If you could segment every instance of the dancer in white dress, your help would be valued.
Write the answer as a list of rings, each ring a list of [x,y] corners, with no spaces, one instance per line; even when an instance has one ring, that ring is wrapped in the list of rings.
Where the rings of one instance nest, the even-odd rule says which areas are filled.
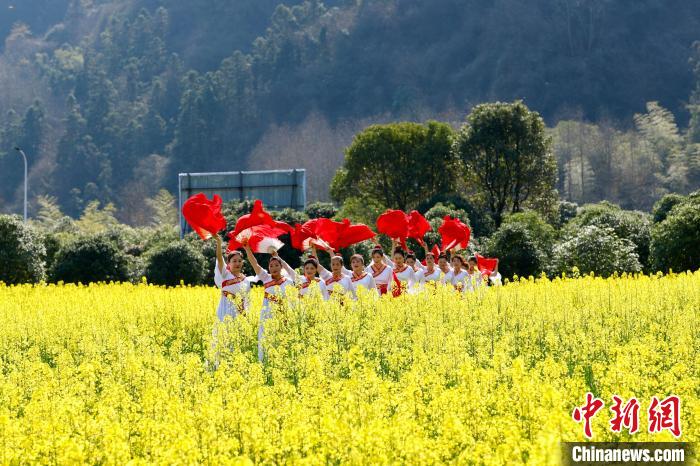
[[[384,253],[381,247],[375,247],[372,251],[372,263],[364,269],[374,278],[377,289],[380,295],[384,295],[391,291],[393,284],[393,271],[392,267],[384,263]]]
[[[452,270],[443,276],[442,283],[452,285],[454,289],[463,294],[467,292],[470,286],[470,282],[467,280],[469,275],[464,268],[467,265],[462,256],[455,254],[452,258]]]
[[[452,267],[450,265],[450,261],[447,254],[444,252],[439,255],[438,260],[438,267],[444,275],[446,275],[450,272],[452,271]]]
[[[384,258],[386,262],[393,270],[401,285],[402,292],[414,293],[416,289],[416,281],[414,269],[405,263],[406,254],[404,250],[399,247],[395,244],[397,246],[394,250],[393,256],[393,260],[389,259],[385,254]]]
[[[367,272],[365,268],[364,258],[360,254],[356,254],[351,257],[351,264],[353,271],[351,279],[356,297],[358,293],[358,289],[363,288],[374,294],[378,292],[376,284],[372,274]]]
[[[304,274],[300,275],[280,257],[275,253],[273,256],[278,258],[287,274],[295,283],[299,290],[300,299],[310,294],[318,286],[321,296],[324,300],[328,300],[328,292],[324,281],[317,277],[318,268],[318,263],[316,259],[312,258],[307,259],[303,265]]]
[[[483,279],[483,276],[477,265],[477,260],[475,256],[470,256],[468,260],[468,266],[467,270],[468,276],[468,280],[470,287],[472,291],[477,289],[486,284]]]
[[[258,334],[258,360],[263,363],[264,356],[263,343],[265,322],[269,319],[273,317],[275,309],[278,309],[283,306],[286,295],[286,288],[293,285],[293,281],[289,278],[282,274],[283,267],[280,257],[271,257],[268,266],[269,271],[261,267],[252,252],[249,246],[244,244],[248,260],[256,273],[257,280],[262,281],[264,288],[264,298],[260,314],[260,320]]]
[[[423,288],[427,285],[433,286],[439,283],[443,274],[441,270],[437,266],[434,255],[430,252],[427,252],[425,257],[426,265],[424,266],[418,262],[416,263],[420,264],[420,268],[416,273],[416,279],[419,285]]]
[[[220,355],[218,350],[219,336],[219,326],[223,324],[227,318],[234,319],[248,311],[250,307],[250,301],[249,296],[252,282],[257,281],[256,277],[247,277],[242,272],[244,261],[241,251],[234,251],[229,253],[227,263],[224,259],[221,238],[218,234],[213,236],[216,242],[216,259],[214,279],[216,285],[221,291],[221,295],[217,309],[217,320],[212,329],[212,337],[211,348],[214,353],[213,360],[213,367],[218,368]]]
[[[217,310],[217,317],[219,321],[223,322],[226,316],[233,318],[248,311],[250,304],[249,297],[251,282],[256,281],[255,277],[246,277],[242,272],[244,261],[242,253],[238,251],[231,252],[228,257],[228,263],[225,263],[222,251],[222,241],[219,235],[214,235],[216,242],[216,252],[217,262],[215,268],[215,284],[222,291],[221,296]]]
[[[355,298],[354,288],[350,277],[344,273],[345,268],[343,258],[337,255],[331,258],[331,273],[325,269],[322,269],[320,273],[321,277],[325,282],[326,287],[330,296],[334,295],[341,296],[349,295]]]

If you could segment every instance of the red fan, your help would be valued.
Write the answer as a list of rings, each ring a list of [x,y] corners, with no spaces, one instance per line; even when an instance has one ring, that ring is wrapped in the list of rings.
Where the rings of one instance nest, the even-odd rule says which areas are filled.
[[[377,218],[377,231],[393,239],[399,239],[403,243],[408,236],[409,232],[409,218],[402,210],[388,210]]]
[[[275,250],[281,249],[285,244],[277,238],[287,231],[277,227],[266,225],[256,225],[246,229],[234,236],[233,231],[228,234],[230,239],[227,249],[229,252],[242,247],[246,242],[254,253],[269,253],[271,248]]]
[[[302,244],[303,250],[307,250],[313,247],[324,250],[329,250],[334,249],[327,242],[322,239],[318,238],[309,237],[304,240]]]
[[[290,233],[291,243],[292,247],[301,251],[304,251],[305,249],[303,245],[305,240],[310,237],[314,236],[313,231],[305,225],[303,226],[297,223],[294,228]]]
[[[374,238],[376,235],[367,225],[361,224],[351,224],[348,219],[344,219],[342,223],[344,227],[341,231],[341,233],[335,243],[331,245],[335,250],[342,249],[361,242],[367,240]]]
[[[203,193],[199,193],[186,200],[182,207],[182,213],[187,222],[192,228],[203,240],[207,240],[220,231],[226,228],[226,221],[221,212],[222,200],[219,195],[214,195],[212,200],[209,200]]]
[[[408,237],[418,240],[422,245],[424,236],[427,232],[432,230],[432,227],[422,214],[415,210],[414,210],[409,214],[408,229]]]
[[[284,233],[291,233],[293,229],[288,224],[274,220],[270,214],[264,210],[262,202],[263,201],[257,200],[254,203],[251,213],[241,216],[238,220],[232,233],[234,237],[240,234],[241,232],[254,226],[265,225],[282,229]]]
[[[344,224],[340,222],[336,222],[330,219],[324,218],[319,218],[308,221],[303,225],[306,227],[313,233],[313,237],[322,239],[330,245],[333,246],[338,240],[344,228]]]
[[[470,231],[469,227],[458,219],[453,219],[449,216],[445,216],[443,222],[443,223],[438,230],[442,238],[442,245],[443,250],[447,250],[452,249],[458,246],[462,249],[465,249],[468,245],[470,238]]]
[[[477,263],[477,267],[483,275],[491,275],[498,265],[499,260],[496,258],[486,258],[477,253],[476,255]]]

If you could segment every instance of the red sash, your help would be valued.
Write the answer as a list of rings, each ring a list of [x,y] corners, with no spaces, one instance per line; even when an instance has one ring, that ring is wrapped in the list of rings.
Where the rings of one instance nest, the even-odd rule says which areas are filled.
[[[332,277],[328,280],[325,282],[326,286],[329,286],[333,284],[334,283],[341,281],[343,277],[343,275],[342,275],[338,278]]]
[[[330,279],[325,282],[326,286],[329,287],[334,283],[340,282],[342,280],[343,276],[342,274],[339,278],[335,278],[334,276]],[[332,289],[328,289],[327,291],[329,296],[333,293]]]
[[[309,287],[311,285],[312,281],[310,281],[307,280],[307,282],[303,283],[298,287],[301,289],[305,289]],[[315,277],[313,280],[313,282],[319,283],[320,279]]]
[[[222,288],[226,287],[227,286],[234,285],[240,283],[245,280],[246,276],[241,276],[243,277],[236,277],[232,279],[224,280],[222,283]]]
[[[377,288],[381,296],[387,294],[388,290],[388,284],[377,284]]]
[[[286,280],[283,278],[281,278],[277,280],[272,280],[265,284],[264,283],[264,288],[267,289],[274,286],[279,286],[283,284]],[[264,296],[268,300],[276,303],[280,301],[281,297],[277,295],[272,294],[265,291]]]

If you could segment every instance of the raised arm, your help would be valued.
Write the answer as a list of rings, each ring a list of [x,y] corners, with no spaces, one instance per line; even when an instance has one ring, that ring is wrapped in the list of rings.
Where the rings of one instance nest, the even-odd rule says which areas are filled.
[[[298,275],[294,269],[280,257],[276,251],[273,253],[273,257],[275,257],[279,260],[282,265],[282,266],[292,280],[292,281],[296,282],[298,278]]]
[[[248,244],[245,244],[244,248],[245,248],[247,258],[251,265],[256,275],[260,275],[261,271],[263,270],[259,264]]]
[[[388,255],[384,254],[383,255],[383,261],[384,261],[386,265],[390,266],[392,269],[395,268],[395,264]]]
[[[212,236],[215,238],[216,244],[216,256],[218,271],[222,275],[225,268],[225,262],[223,257],[222,248],[222,241],[220,236],[217,234]]]

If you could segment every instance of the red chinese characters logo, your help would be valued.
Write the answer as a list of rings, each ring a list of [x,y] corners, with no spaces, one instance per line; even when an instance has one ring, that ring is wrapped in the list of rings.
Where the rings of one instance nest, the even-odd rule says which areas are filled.
[[[676,438],[681,436],[680,416],[680,397],[672,395],[660,401],[656,396],[652,397],[648,409],[649,433],[655,434],[667,430]],[[640,403],[636,398],[632,397],[625,403],[621,397],[613,395],[613,403],[610,409],[614,415],[609,423],[612,432],[621,433],[625,428],[631,435],[639,432],[639,419]],[[604,402],[589,392],[586,396],[584,405],[575,407],[571,417],[578,423],[584,422],[584,434],[588,439],[592,438],[591,419],[604,407]]]
[[[622,404],[623,399],[616,395],[613,396],[614,405],[610,408],[614,415],[613,419],[610,421],[611,431],[620,433],[623,427],[627,429],[632,435],[638,431],[639,417],[639,403],[635,397],[631,398],[623,407]]]
[[[675,438],[680,437],[681,433],[680,422],[680,398],[676,396],[670,396],[661,401],[654,396],[651,401],[648,411],[649,421],[649,433],[656,433],[667,429]]]
[[[588,439],[592,438],[592,432],[590,423],[593,416],[604,406],[604,402],[600,399],[593,396],[589,391],[586,395],[586,402],[583,406],[575,408],[572,414],[573,419],[579,424],[582,420],[584,423],[584,434]]]

